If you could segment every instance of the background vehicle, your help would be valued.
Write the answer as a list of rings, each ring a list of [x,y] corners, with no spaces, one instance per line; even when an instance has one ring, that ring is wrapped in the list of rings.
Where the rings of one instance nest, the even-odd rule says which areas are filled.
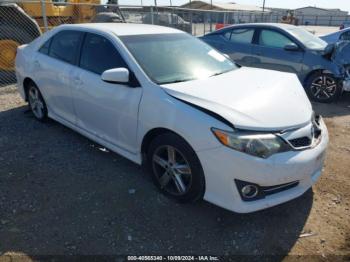
[[[350,41],[350,28],[346,28],[346,29],[341,30],[333,33],[321,36],[320,37],[321,39],[325,41],[329,44],[331,44],[335,43],[339,41]]]
[[[341,30],[346,29],[344,28],[349,28],[350,26],[350,21],[345,21],[347,22],[342,23],[339,28]]]
[[[84,23],[89,22],[93,19],[96,22],[116,22],[115,16],[119,17],[119,21],[123,22],[123,17],[118,7],[109,8],[93,6],[96,4],[100,4],[100,0],[69,0],[64,2],[56,1],[44,1],[44,3],[34,2],[19,2],[18,4],[10,3],[0,3],[0,73],[11,72],[14,70],[14,62],[17,46],[30,42],[39,36],[44,29],[46,22],[48,29],[64,23]],[[47,20],[43,20],[43,10],[44,8]],[[76,5],[79,3],[84,3],[84,5]]]
[[[17,86],[22,97],[27,100],[34,115],[38,120],[43,121],[50,117],[138,164],[144,163],[148,168],[156,185],[163,193],[183,202],[195,201],[203,198],[215,204],[236,212],[250,212],[276,205],[300,196],[314,184],[320,176],[328,140],[328,132],[322,118],[314,115],[311,105],[300,83],[294,74],[236,66],[232,61],[202,41],[182,31],[166,27],[132,24],[82,24],[61,26],[50,31],[28,45],[19,47],[16,59]]]
[[[153,20],[153,24],[164,26],[167,26],[179,29],[186,32],[191,33],[191,24],[178,15],[166,12],[161,12],[163,13],[154,13],[153,15],[150,13],[145,14],[142,18],[142,22],[145,24],[152,24],[152,18]]]
[[[330,46],[324,41],[303,29],[292,25],[280,24],[246,24],[231,26],[205,35],[202,39],[224,53],[230,56],[234,61],[243,66],[255,67],[290,72],[297,74],[306,91],[311,99],[321,102],[330,102],[335,100],[343,91],[343,86],[347,86],[348,78],[345,72],[344,64],[338,64],[332,59],[332,55],[336,50]]]
[[[280,22],[285,24],[298,25],[299,23],[299,19],[294,16],[294,12],[290,11],[289,12],[288,10],[287,15],[283,16]]]

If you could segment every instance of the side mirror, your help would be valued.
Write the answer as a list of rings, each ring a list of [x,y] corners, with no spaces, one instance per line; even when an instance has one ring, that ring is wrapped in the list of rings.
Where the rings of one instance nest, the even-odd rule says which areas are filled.
[[[118,83],[120,84],[129,82],[129,70],[125,68],[113,68],[115,69],[110,69],[103,72],[101,76],[101,79],[106,82],[111,83]]]
[[[289,51],[298,51],[300,50],[298,46],[296,44],[292,43],[290,44],[286,44],[288,45],[284,46],[284,50]]]

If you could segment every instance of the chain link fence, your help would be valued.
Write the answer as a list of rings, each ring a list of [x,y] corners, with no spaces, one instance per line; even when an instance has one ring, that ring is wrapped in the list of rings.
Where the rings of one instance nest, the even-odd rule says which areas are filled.
[[[281,22],[283,18],[284,14],[269,12],[227,11],[207,10],[189,9],[174,7],[136,6],[114,5],[103,5],[95,3],[100,0],[82,0],[78,3],[65,2],[60,0],[50,1],[32,1],[26,0],[5,2],[0,0],[0,86],[15,82],[14,67],[14,62],[17,48],[19,45],[29,43],[46,31],[61,24],[68,24],[98,22],[120,22],[153,24],[177,28],[197,36],[205,34],[225,25],[229,24],[248,23],[271,22]],[[300,24],[307,25],[324,25],[329,26],[334,25],[338,26],[345,21],[350,21],[349,17],[296,16]]]

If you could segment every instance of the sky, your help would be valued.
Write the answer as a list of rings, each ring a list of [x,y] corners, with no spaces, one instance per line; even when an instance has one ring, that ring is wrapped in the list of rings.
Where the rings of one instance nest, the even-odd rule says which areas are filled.
[[[266,7],[287,8],[293,9],[301,7],[310,6],[315,6],[323,8],[339,8],[345,11],[350,11],[350,0],[265,0]],[[247,4],[251,5],[262,6],[264,0],[213,0],[213,2],[234,2],[240,4]],[[123,4],[126,5],[131,4],[133,5],[141,3],[141,0],[119,0],[119,4]],[[173,5],[181,5],[190,1],[188,0],[172,0]],[[169,5],[170,0],[157,0],[158,5]],[[143,4],[146,5],[154,4],[154,0],[142,0]]]

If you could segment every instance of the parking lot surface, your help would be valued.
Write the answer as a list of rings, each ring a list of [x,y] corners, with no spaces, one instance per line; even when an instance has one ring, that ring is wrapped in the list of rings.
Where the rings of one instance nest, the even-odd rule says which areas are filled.
[[[323,175],[318,183],[301,197],[279,206],[251,214],[236,214],[204,202],[193,204],[178,204],[158,192],[147,174],[138,166],[98,145],[54,121],[43,124],[35,120],[13,85],[0,88],[0,254],[23,254],[29,258],[35,255],[54,255],[81,254],[85,255],[148,254],[213,254],[276,255],[276,261],[288,254],[331,256],[336,255],[350,255],[350,119],[350,95],[343,96],[338,103],[329,105],[315,104],[314,109],[325,117],[330,134],[330,143]]]

